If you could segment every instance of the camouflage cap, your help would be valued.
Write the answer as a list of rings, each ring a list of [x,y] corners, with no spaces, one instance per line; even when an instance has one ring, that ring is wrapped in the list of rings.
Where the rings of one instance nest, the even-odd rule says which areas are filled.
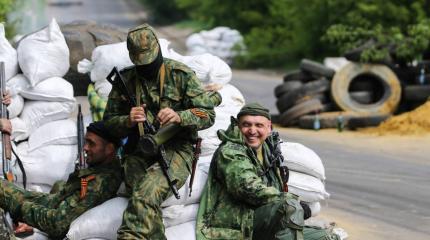
[[[129,55],[132,62],[136,65],[145,65],[150,63],[154,61],[157,57],[160,49],[157,37],[156,37],[154,29],[152,27],[145,23],[129,30],[127,38],[127,47],[129,51]]]
[[[270,120],[271,120],[271,117],[268,109],[264,107],[257,103],[251,103],[247,104],[243,107],[241,109],[237,115],[237,119],[238,119],[242,116],[248,115],[257,116],[261,116],[265,117]]]

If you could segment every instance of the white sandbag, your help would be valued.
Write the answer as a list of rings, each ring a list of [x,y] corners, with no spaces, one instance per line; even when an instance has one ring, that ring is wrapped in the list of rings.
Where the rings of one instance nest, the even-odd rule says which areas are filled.
[[[18,72],[18,61],[17,52],[11,45],[5,36],[5,31],[4,26],[1,22],[0,25],[0,62],[4,62],[5,70],[5,80],[7,80],[15,76]]]
[[[11,96],[13,96],[21,93],[21,91],[26,89],[30,87],[30,83],[28,79],[22,74],[18,74],[16,75],[7,81],[6,86],[7,86],[7,90],[9,90]]]
[[[30,134],[36,129],[46,123],[57,120],[65,119],[69,118],[70,114],[74,111],[75,106],[75,102],[67,101],[69,102],[58,102],[36,101],[26,101],[25,105],[21,114],[20,117],[27,125],[28,134],[32,135]]]
[[[38,83],[33,87],[28,88],[21,91],[20,95],[27,99],[31,100],[44,101],[75,101],[74,96],[73,87],[71,83],[60,77],[52,77]]]
[[[170,227],[165,229],[165,233],[167,240],[195,240],[196,222],[197,221],[191,221],[179,225],[173,226]]]
[[[320,213],[321,209],[321,205],[320,202],[310,202],[312,203],[308,203],[308,205],[311,210],[312,215],[310,216],[314,217],[316,216]]]
[[[324,184],[321,180],[313,176],[293,171],[290,171],[289,179],[288,183],[289,191],[299,196],[302,201],[309,202],[315,202],[327,199],[329,197],[329,193],[326,192]]]
[[[107,100],[109,95],[112,88],[111,82],[110,84],[106,79],[104,80],[100,80],[94,83],[94,86],[97,93],[102,99]]]
[[[214,109],[216,114],[214,125],[213,124],[210,128],[199,131],[198,130],[198,134],[202,139],[201,155],[204,156],[212,155],[217,148],[221,141],[219,139],[216,132],[220,129],[224,130],[227,129],[230,124],[232,116],[236,117],[241,108],[244,106],[245,102],[244,98],[240,91],[237,88],[230,84],[226,84],[218,91],[222,97],[222,101],[220,105]]]
[[[184,205],[175,205],[167,207],[162,209],[163,217],[163,221],[164,225],[166,228],[172,226],[178,225],[187,222],[196,220],[199,205],[197,202],[196,204]]]
[[[17,141],[25,140],[28,136],[28,129],[26,124],[21,118],[17,117],[10,119],[11,124],[12,126],[12,130],[11,139]]]
[[[45,28],[28,36],[21,40],[17,50],[18,54],[18,61],[22,71],[29,80],[31,86],[35,86],[39,82],[52,77],[63,77],[67,72],[70,66],[69,59],[69,50],[64,37],[55,19],[53,19],[49,25]]]
[[[107,201],[100,205],[87,211],[80,216],[71,223],[69,230],[67,234],[67,238],[71,240],[77,240],[94,238],[117,239],[117,231],[121,224],[122,220],[123,213],[128,203],[128,199],[121,197],[117,197]]]
[[[58,120],[46,123],[38,128],[29,136],[28,143],[29,146],[28,151],[32,151],[38,148],[48,145],[77,145],[77,126],[76,122],[70,119],[65,119],[63,120]]]
[[[88,73],[88,70],[90,70],[90,77],[92,82],[102,81],[106,78],[112,69],[115,66],[120,70],[126,67],[134,65],[131,61],[129,55],[127,47],[126,42],[121,42],[119,43],[102,45],[95,48],[92,53],[91,62],[93,64],[89,64],[87,60],[78,63],[78,72],[83,73]]]
[[[166,39],[160,38],[159,41],[160,46],[163,57],[166,58],[172,59],[181,62],[183,62],[183,56],[175,51],[171,48],[169,48],[170,43],[171,42]]]
[[[232,74],[231,68],[223,60],[218,57],[208,53],[192,56],[184,56],[181,61],[194,70],[197,76],[202,82],[204,84],[210,84],[212,83],[224,85],[228,83],[231,80]]]
[[[341,57],[326,57],[325,59],[324,57],[323,64],[327,67],[328,67],[336,71],[338,71],[342,68],[349,63],[351,62],[346,59],[347,58]]]
[[[189,176],[184,185],[178,191],[181,198],[177,199],[173,195],[164,201],[161,206],[163,207],[167,207],[175,205],[187,205],[197,203],[201,200],[200,199],[201,195],[207,180],[208,172],[209,165],[205,163],[201,163],[199,162],[196,169],[193,183],[191,196],[188,195],[190,191],[189,186],[190,177]]]
[[[22,142],[17,147],[17,153],[21,159],[26,172],[28,182],[43,184],[52,185],[59,180],[67,180],[70,173],[74,171],[74,163],[77,157],[77,145],[47,145],[28,152],[28,142]],[[18,164],[13,164],[13,170],[17,176],[18,182],[22,182],[22,174],[19,169]]]
[[[287,142],[283,142],[281,145],[281,149],[284,160],[289,169],[297,172],[301,172],[310,175],[314,176],[322,180],[326,179],[324,166],[320,158],[314,151],[307,147],[299,143]]]
[[[9,114],[9,118],[11,119],[16,117],[22,112],[24,105],[24,100],[22,96],[18,95],[15,95],[11,97],[11,103],[7,108]]]
[[[187,37],[186,42],[186,46],[188,50],[195,48],[196,46],[200,46],[204,48],[205,44],[205,41],[203,37],[200,33],[194,33]]]
[[[234,85],[230,84],[226,84],[218,91],[221,95],[222,97],[222,101],[219,107],[224,106],[228,106],[232,107],[233,106],[239,108],[239,109],[245,105],[245,100],[243,95],[242,94]]]

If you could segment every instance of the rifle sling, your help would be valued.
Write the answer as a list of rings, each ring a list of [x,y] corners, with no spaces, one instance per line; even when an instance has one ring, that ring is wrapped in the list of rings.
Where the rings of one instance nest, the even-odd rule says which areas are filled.
[[[163,95],[164,86],[165,78],[165,67],[164,63],[163,63],[160,68],[159,71],[160,87],[160,94],[159,99],[160,97],[159,104],[160,104],[159,108],[161,108],[161,99]],[[142,89],[142,84],[140,81],[136,81],[136,102],[137,106],[140,106],[141,104],[141,95],[143,90]],[[143,123],[138,123],[139,133],[140,137],[144,135],[144,130]]]
[[[26,189],[27,178],[26,174],[22,161],[19,157],[18,155],[13,148],[11,148],[12,152],[15,156],[16,158],[16,162],[17,162],[22,173],[23,185],[24,189]]]

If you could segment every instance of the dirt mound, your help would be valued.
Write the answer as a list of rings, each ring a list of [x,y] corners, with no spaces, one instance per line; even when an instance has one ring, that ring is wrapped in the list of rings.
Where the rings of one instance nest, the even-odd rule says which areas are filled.
[[[407,112],[397,116],[394,116],[385,121],[376,128],[369,128],[361,130],[364,132],[371,133],[375,133],[379,135],[393,134],[400,135],[409,135],[426,134],[430,134],[430,99],[427,102],[414,110],[410,112]]]

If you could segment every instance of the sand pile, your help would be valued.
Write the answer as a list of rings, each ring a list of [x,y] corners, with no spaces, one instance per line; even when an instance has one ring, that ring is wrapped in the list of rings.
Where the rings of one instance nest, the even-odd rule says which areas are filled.
[[[391,134],[404,135],[430,134],[430,100],[424,104],[414,110],[410,112],[407,112],[397,116],[394,116],[388,119],[375,128],[371,128],[363,129],[364,132],[375,133],[381,135]]]

